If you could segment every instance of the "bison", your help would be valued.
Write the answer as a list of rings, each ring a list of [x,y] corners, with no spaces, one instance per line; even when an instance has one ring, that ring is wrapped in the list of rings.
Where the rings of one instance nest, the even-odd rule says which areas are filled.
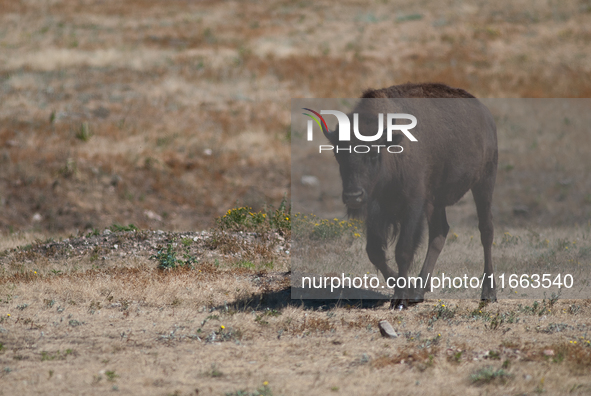
[[[464,90],[434,83],[408,84],[366,91],[353,111],[358,114],[358,130],[361,135],[374,136],[378,127],[378,113],[410,113],[417,118],[418,124],[411,132],[418,142],[409,141],[402,133],[392,135],[391,142],[381,141],[374,145],[368,153],[356,153],[349,148],[358,143],[368,145],[352,135],[350,141],[339,141],[338,125],[334,132],[323,128],[325,135],[333,146],[343,185],[342,198],[349,216],[366,218],[367,234],[366,251],[369,259],[386,278],[408,277],[408,271],[421,238],[425,218],[428,225],[428,250],[420,275],[424,286],[396,290],[392,305],[402,309],[410,304],[423,301],[428,278],[432,274],[438,257],[444,245],[449,229],[445,208],[458,202],[468,190],[472,191],[476,206],[484,255],[484,279],[494,279],[494,268],[491,256],[493,229],[491,207],[497,169],[498,155],[496,126],[490,111],[472,95]],[[386,251],[390,240],[399,234],[395,250],[398,273],[391,269],[386,262]],[[484,282],[481,298],[486,301],[496,301],[495,282]],[[399,145],[404,149],[399,155],[375,148],[381,143]],[[385,132],[380,139],[387,139]]]

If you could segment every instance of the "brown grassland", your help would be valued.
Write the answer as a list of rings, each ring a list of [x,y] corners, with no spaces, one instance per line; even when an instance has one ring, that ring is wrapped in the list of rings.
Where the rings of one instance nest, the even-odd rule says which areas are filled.
[[[290,299],[290,231],[285,225],[252,232],[246,229],[223,233],[215,220],[237,205],[252,207],[254,213],[276,207],[291,193],[290,98],[323,97],[358,97],[363,90],[407,82],[444,82],[485,98],[591,98],[591,1],[500,0],[495,2],[382,0],[311,1],[71,0],[0,0],[0,395],[106,393],[175,395],[424,394],[591,394],[591,300],[542,299],[501,301],[484,306],[473,300],[429,300],[400,313],[377,301],[299,301]],[[591,143],[583,121],[559,117],[534,132],[516,130],[499,120],[499,172],[495,194],[495,261],[509,265],[538,260],[541,265],[591,266]],[[480,258],[473,204],[466,198],[450,211],[451,233],[441,258],[441,266]],[[400,337],[382,339],[376,324],[388,319]],[[324,198],[309,191],[311,208],[322,207]]]

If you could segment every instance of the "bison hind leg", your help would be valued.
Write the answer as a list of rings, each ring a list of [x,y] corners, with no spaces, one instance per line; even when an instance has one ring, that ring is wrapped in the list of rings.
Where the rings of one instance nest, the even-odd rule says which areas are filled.
[[[477,184],[472,189],[472,191],[476,205],[480,231],[484,254],[484,276],[486,281],[484,283],[481,296],[482,301],[497,302],[494,274],[494,266],[492,260],[492,247],[494,235],[494,229],[492,219],[492,199],[496,174],[496,163],[495,166],[491,168],[486,176]]]

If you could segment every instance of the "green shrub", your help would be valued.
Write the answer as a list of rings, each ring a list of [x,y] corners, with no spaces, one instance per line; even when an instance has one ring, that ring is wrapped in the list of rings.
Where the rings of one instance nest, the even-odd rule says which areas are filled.
[[[111,232],[122,232],[135,231],[139,231],[139,230],[135,225],[131,224],[130,224],[127,226],[120,225],[118,224],[114,224],[109,227]]]
[[[296,212],[293,216],[292,232],[299,238],[308,238],[312,240],[328,240],[337,239],[342,237],[359,238],[363,236],[364,225],[363,221],[354,219],[344,220],[340,220],[336,218],[332,219],[321,219],[312,214],[305,215]]]
[[[193,268],[193,264],[197,264],[197,259],[193,256],[187,253],[183,254],[184,259],[180,259],[176,257],[176,253],[173,248],[173,244],[169,243],[166,248],[167,249],[162,248],[154,255],[149,258],[156,259],[159,263],[158,268],[163,270],[186,266]]]
[[[275,210],[271,207],[264,211],[254,212],[251,207],[240,207],[229,209],[226,214],[216,219],[216,224],[219,230],[223,231],[240,232],[238,231],[249,232],[256,232],[263,233],[271,231],[280,233],[282,235],[288,235],[291,230],[291,208],[287,206],[287,201],[283,199],[278,209]]]

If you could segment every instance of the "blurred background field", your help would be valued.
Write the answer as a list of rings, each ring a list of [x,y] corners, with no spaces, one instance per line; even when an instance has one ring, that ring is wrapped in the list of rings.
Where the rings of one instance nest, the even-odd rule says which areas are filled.
[[[508,1],[475,4],[461,1],[422,2],[404,1],[243,1],[0,1],[0,230],[5,233],[21,230],[44,233],[76,233],[117,223],[167,230],[201,230],[213,225],[213,219],[232,207],[246,205],[258,210],[266,204],[277,205],[290,190],[290,97],[358,97],[363,90],[407,82],[436,81],[463,88],[479,97],[512,98],[591,97],[591,1],[566,2]],[[561,119],[561,133],[542,128],[539,135],[507,130],[500,138],[500,170],[495,200],[497,224],[555,226],[587,223],[591,209],[589,142],[580,134],[571,137],[568,121]]]

